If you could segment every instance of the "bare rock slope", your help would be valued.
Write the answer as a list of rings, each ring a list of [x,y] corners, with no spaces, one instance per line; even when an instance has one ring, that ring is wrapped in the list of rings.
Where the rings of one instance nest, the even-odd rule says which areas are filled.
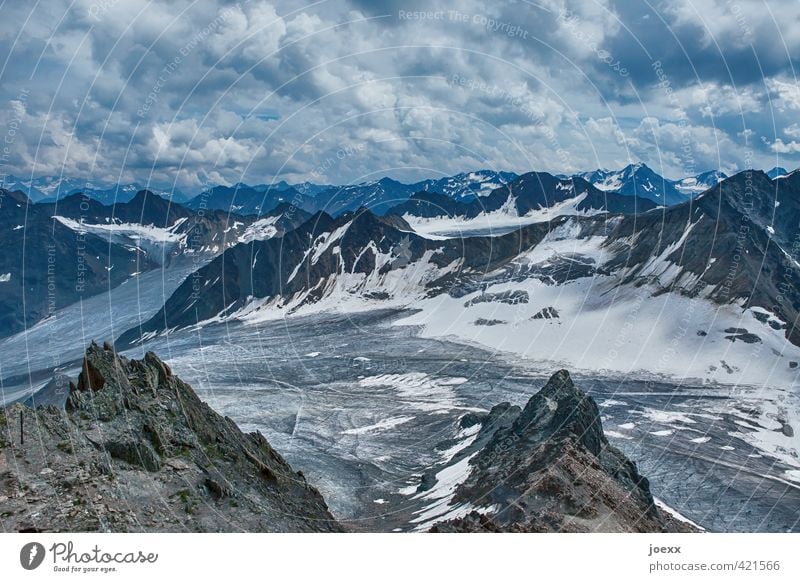
[[[470,456],[468,477],[459,485],[451,502],[455,506],[466,504],[481,508],[461,518],[437,524],[432,530],[439,532],[654,532],[695,531],[692,527],[658,510],[651,494],[648,480],[639,473],[634,463],[607,441],[602,428],[599,410],[593,399],[577,388],[566,370],[559,370],[524,408],[499,406],[484,420],[476,441],[477,449],[466,449],[454,461]],[[492,416],[501,409],[502,423]]]
[[[114,532],[237,531],[326,532],[342,530],[328,509],[321,495],[275,451],[260,433],[244,434],[231,419],[220,416],[201,400],[191,387],[172,374],[170,368],[150,352],[140,361],[120,357],[108,346],[92,345],[87,351],[77,385],[71,384],[65,409],[52,406],[33,409],[17,404],[0,411],[0,527],[4,531],[110,531]],[[22,423],[24,440],[18,432]]]

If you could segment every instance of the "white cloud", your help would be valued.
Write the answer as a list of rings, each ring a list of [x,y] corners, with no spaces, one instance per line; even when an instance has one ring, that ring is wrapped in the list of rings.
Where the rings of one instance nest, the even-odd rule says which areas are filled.
[[[793,140],[789,142],[784,142],[781,138],[777,138],[770,146],[770,150],[776,153],[783,154],[793,154],[800,153],[800,143]]]
[[[573,171],[641,159],[679,174],[686,165],[684,140],[687,136],[699,171],[726,162],[736,166],[744,157],[743,116],[756,116],[756,135],[768,135],[774,118],[784,139],[755,144],[762,160],[782,147],[790,155],[800,131],[790,117],[800,106],[800,92],[787,72],[758,86],[697,79],[683,85],[671,78],[681,116],[662,90],[652,90],[653,78],[638,87],[611,71],[597,56],[614,40],[634,33],[634,23],[608,2],[546,2],[542,5],[443,0],[442,6],[468,15],[467,21],[401,21],[389,6],[335,0],[304,9],[295,2],[156,0],[97,3],[93,0],[53,0],[46,5],[4,4],[0,40],[15,43],[0,86],[0,122],[10,120],[19,88],[30,89],[8,165],[11,173],[67,173],[98,181],[124,179],[196,185],[201,174],[227,181],[269,181],[277,173],[288,180],[302,180],[329,158],[324,179],[338,183],[384,172],[453,173],[480,167],[516,170]],[[702,1],[709,39],[728,39],[739,25],[720,3]],[[756,38],[771,40],[766,18],[745,7]],[[685,2],[666,16],[680,25],[696,12]],[[528,37],[504,35],[502,27],[517,26]],[[339,160],[338,150],[367,145]],[[469,80],[469,87],[447,83],[455,76]],[[721,124],[720,118],[738,118],[739,126]],[[788,47],[798,33],[786,29]],[[497,30],[480,23],[491,19]],[[627,62],[631,55],[611,55]],[[557,17],[567,7],[568,18]]]
[[[780,110],[790,109],[793,110],[800,110],[800,85],[795,81],[789,81],[778,79],[767,79],[766,83],[773,95],[773,106]]]
[[[793,123],[784,129],[784,134],[790,137],[800,137],[800,125],[797,123]]]

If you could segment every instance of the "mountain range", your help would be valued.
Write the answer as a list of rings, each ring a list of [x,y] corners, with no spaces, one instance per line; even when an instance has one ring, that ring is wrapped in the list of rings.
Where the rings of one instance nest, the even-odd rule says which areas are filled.
[[[202,291],[198,296],[189,280],[178,288],[153,318],[118,338],[121,347],[176,330],[230,320],[252,321],[329,309],[339,310],[390,307],[431,308],[437,316],[425,324],[435,330],[438,321],[461,334],[481,336],[481,341],[531,327],[530,333],[564,333],[560,328],[541,330],[540,319],[588,326],[585,305],[588,297],[596,309],[616,309],[627,304],[621,297],[641,295],[637,309],[659,305],[663,297],[683,298],[698,312],[684,347],[717,342],[771,345],[782,383],[790,374],[781,341],[799,346],[800,272],[796,257],[796,226],[800,217],[800,171],[772,180],[760,170],[735,175],[681,204],[661,208],[646,200],[605,193],[580,179],[560,179],[547,174],[527,174],[480,200],[490,208],[505,207],[519,224],[493,233],[491,219],[501,216],[474,202],[446,202],[448,217],[436,216],[437,234],[418,226],[429,219],[412,220],[442,209],[446,199],[422,193],[382,217],[365,208],[334,217],[322,211],[280,238],[252,241],[229,248],[197,272]],[[716,379],[729,365],[707,346],[698,362],[697,375]],[[456,211],[462,224],[475,223],[469,235],[444,228]],[[724,309],[733,322],[719,329],[727,319],[713,309]],[[520,323],[521,312],[533,312],[534,318]],[[624,205],[627,200],[637,200],[642,208]],[[489,325],[491,334],[477,330]]]
[[[0,255],[0,338],[17,333],[52,315],[58,310],[75,302],[112,289],[145,272],[166,267],[183,258],[199,267],[228,247],[253,238],[263,239],[281,234],[305,221],[309,215],[301,210],[279,206],[263,216],[242,216],[218,210],[197,212],[147,191],[140,191],[127,202],[107,205],[81,194],[72,194],[55,202],[32,203],[21,191],[0,190],[0,243],[6,251]]]
[[[3,243],[9,248],[0,265],[1,299],[7,307],[1,328],[6,336],[38,322],[59,307],[116,286],[144,271],[166,267],[180,257],[197,256],[198,277],[206,282],[200,298],[182,286],[166,301],[160,314],[141,328],[151,334],[270,305],[297,309],[337,292],[396,301],[434,295],[449,285],[469,287],[482,269],[508,269],[552,232],[569,225],[577,244],[588,238],[603,237],[604,264],[572,264],[567,281],[577,273],[609,272],[619,284],[656,285],[661,292],[675,290],[690,296],[700,295],[717,302],[743,301],[767,310],[780,320],[790,339],[796,341],[794,323],[800,304],[791,289],[782,293],[779,280],[763,276],[764,268],[793,282],[794,271],[783,267],[792,255],[798,200],[797,172],[770,179],[766,173],[752,170],[726,179],[719,173],[699,176],[695,184],[715,184],[682,203],[663,207],[649,197],[600,189],[582,177],[562,178],[538,171],[518,176],[485,173],[465,179],[493,184],[478,194],[449,195],[434,191],[448,184],[453,194],[453,180],[431,184],[391,207],[390,191],[401,183],[382,179],[376,189],[351,187],[330,203],[332,211],[307,212],[309,199],[287,185],[291,200],[274,188],[222,187],[209,192],[210,205],[176,204],[148,191],[140,191],[129,202],[106,205],[77,193],[54,202],[31,203],[23,193],[3,190]],[[210,207],[230,205],[241,193],[270,200],[271,211],[240,214]],[[650,169],[643,165],[622,172],[630,184],[640,184]],[[46,293],[49,255],[49,275],[59,281]],[[660,274],[655,264],[676,265]],[[122,337],[127,341],[137,336],[133,329]],[[510,181],[494,189],[494,179]],[[611,183],[608,173],[601,181],[604,188]],[[748,220],[747,234],[738,224]]]
[[[235,516],[245,528],[260,529],[281,499],[307,506],[324,531],[348,528],[334,520],[308,482],[287,483],[291,468],[272,458],[263,437],[243,435],[196,403],[196,397],[151,354],[133,362],[116,354],[176,349],[187,369],[224,404],[232,389],[215,390],[231,372],[214,373],[216,358],[237,349],[236,366],[257,366],[237,381],[248,386],[286,365],[292,372],[244,406],[248,424],[262,422],[259,410],[276,407],[270,437],[289,450],[326,494],[344,484],[382,482],[396,470],[402,486],[372,494],[359,516],[381,503],[404,504],[390,526],[425,531],[668,531],[692,529],[661,510],[641,473],[659,472],[656,464],[641,471],[626,458],[628,433],[642,426],[638,439],[687,440],[686,460],[726,455],[732,467],[763,456],[775,483],[793,483],[800,415],[793,391],[800,368],[800,268],[797,233],[800,222],[800,171],[775,177],[751,169],[725,178],[718,174],[699,177],[692,187],[711,186],[678,204],[666,205],[646,197],[604,190],[585,179],[532,171],[460,197],[423,189],[394,205],[385,180],[372,207],[347,208],[376,192],[350,190],[333,212],[303,209],[271,188],[215,192],[223,205],[246,191],[253,196],[276,196],[271,211],[248,214],[178,204],[145,190],[125,202],[109,206],[77,193],[53,202],[34,203],[21,191],[0,190],[1,242],[8,250],[0,259],[4,389],[22,403],[67,406],[66,412],[38,412],[47,454],[59,460],[66,430],[79,434],[77,454],[94,468],[76,477],[62,462],[53,468],[53,493],[61,496],[75,479],[96,483],[103,496],[115,497],[104,481],[109,470],[124,482],[136,482],[143,470],[158,476],[171,502],[189,507],[196,517],[177,524],[157,519],[149,510],[138,518],[158,529],[222,527],[213,515]],[[533,398],[483,385],[467,368],[476,356],[457,357],[458,345],[499,353],[542,370],[570,369],[581,382],[625,383],[648,404],[626,413],[620,397],[591,402],[562,370]],[[395,358],[387,369],[370,367],[372,357],[336,327],[331,346],[316,337],[322,321],[358,319],[359,314],[393,314],[390,324],[404,330],[379,347]],[[44,337],[47,331],[113,336],[113,343],[89,349],[82,364],[71,351],[58,371],[36,362],[21,370],[6,355]],[[440,436],[431,455],[385,463],[391,456],[380,434],[402,425]],[[719,386],[761,386],[757,402],[722,389],[726,397],[665,412],[658,396],[666,382],[692,395]],[[284,384],[302,386],[333,386],[348,398],[369,398],[369,407],[351,417],[331,400],[302,399],[296,411],[288,403]],[[420,370],[428,359],[405,365],[404,338],[412,336],[425,343],[419,350],[435,364],[437,348],[457,371],[437,383]],[[169,408],[175,393],[190,405],[186,421],[155,410],[156,428],[139,415],[157,400]],[[69,517],[78,529],[100,527],[83,512],[60,517],[42,508],[46,529]],[[108,294],[116,326],[82,316],[83,308],[106,310],[93,296]],[[245,479],[261,462],[278,476],[276,482]],[[200,456],[220,434],[222,456],[208,466]],[[82,372],[70,390],[58,390],[58,374],[72,374],[80,364]],[[278,526],[289,531],[317,530],[316,524],[300,518]],[[115,531],[130,531],[124,516],[110,515],[108,503],[102,510]],[[13,478],[42,488],[49,477],[24,471]],[[335,470],[330,455],[303,461],[319,447],[340,450]],[[478,401],[463,404],[450,393],[463,383]],[[600,411],[614,422],[611,447],[599,425]],[[98,440],[83,416],[96,413],[105,437]],[[250,493],[241,501],[228,484],[242,478]],[[325,375],[328,368],[351,373],[355,385]],[[375,407],[393,389],[389,404],[402,402],[403,412]],[[135,417],[138,428],[123,439],[122,419]],[[348,512],[356,501],[334,496],[336,510]],[[792,523],[792,509],[782,507],[777,528]],[[249,505],[254,494],[270,500],[258,511]],[[173,281],[152,291],[141,279]],[[271,335],[282,326],[295,326],[286,339]],[[353,342],[353,357],[347,360],[336,350]],[[22,512],[14,527],[36,527]],[[789,484],[764,503],[793,494]],[[299,420],[320,413],[321,425]],[[496,405],[489,411],[481,405],[488,396]],[[238,453],[253,449],[258,462]]]
[[[8,174],[0,185],[4,189],[11,191],[22,191],[32,202],[55,201],[74,194],[83,194],[106,205],[129,202],[139,191],[148,190],[177,202],[185,202],[189,200],[189,196],[177,188],[161,189],[137,183],[101,183],[83,180],[67,176],[44,176],[23,178]]]
[[[512,183],[520,177],[516,173],[484,169],[410,183],[405,183],[386,177],[377,180],[345,185],[316,184],[309,182],[290,184],[285,181],[253,185],[238,183],[230,186],[218,185],[193,194],[172,187],[159,189],[134,183],[98,184],[64,176],[47,176],[25,179],[8,175],[1,187],[11,191],[21,191],[34,202],[54,201],[79,192],[106,205],[128,202],[141,190],[147,190],[193,209],[223,210],[242,215],[267,213],[280,203],[289,203],[311,213],[322,210],[332,215],[365,207],[380,215],[420,193],[439,194],[456,201],[467,203],[489,196],[495,191]],[[676,180],[666,179],[644,164],[636,162],[620,170],[599,169],[572,175],[557,175],[559,179],[580,178],[590,183],[600,191],[649,200],[659,205],[678,205],[729,176],[723,171],[713,170]],[[788,173],[785,169],[776,167],[766,173],[772,179]]]

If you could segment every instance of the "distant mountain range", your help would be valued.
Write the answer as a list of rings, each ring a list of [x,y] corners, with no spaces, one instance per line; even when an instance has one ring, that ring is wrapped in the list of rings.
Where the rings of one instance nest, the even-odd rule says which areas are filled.
[[[334,216],[364,207],[378,214],[383,214],[393,207],[407,200],[414,194],[420,192],[436,193],[457,201],[466,201],[486,196],[517,178],[513,173],[483,170],[437,179],[433,179],[407,184],[385,177],[378,180],[358,184],[337,186],[306,183],[291,185],[284,182],[268,185],[250,186],[242,183],[231,186],[217,186],[201,193],[186,204],[195,210],[201,207],[227,210],[243,214],[260,214],[268,212],[280,203],[290,203],[309,212],[323,211]]]
[[[467,221],[483,217],[491,220],[499,227],[504,218],[509,218],[513,227],[518,221],[539,222],[547,216],[593,214],[606,212],[627,214],[648,211],[657,207],[657,203],[645,198],[623,195],[616,192],[603,192],[581,177],[560,178],[544,172],[530,172],[514,179],[504,186],[493,190],[488,195],[457,200],[443,194],[430,191],[423,191],[412,195],[409,200],[390,209],[389,213],[404,217],[408,220],[446,218]]]
[[[139,191],[148,190],[165,198],[169,198],[176,202],[187,202],[192,197],[177,189],[161,189],[138,183],[116,184],[93,182],[65,176],[43,176],[35,178],[23,178],[10,175],[0,184],[0,188],[12,191],[22,191],[32,202],[55,201],[77,193],[81,193],[104,204],[124,203],[130,201]]]
[[[417,196],[429,200],[443,200],[442,196],[460,203],[473,204],[482,199],[488,199],[499,190],[515,182],[521,176],[514,173],[485,169],[411,183],[401,182],[387,177],[357,184],[340,185],[306,183],[290,184],[285,181],[255,185],[238,183],[231,186],[221,185],[193,194],[176,189],[161,189],[143,186],[137,183],[121,184],[95,184],[72,178],[47,176],[31,179],[8,176],[1,186],[10,191],[21,191],[34,202],[59,200],[76,193],[81,193],[104,204],[129,202],[136,193],[144,189],[193,209],[223,210],[242,215],[259,215],[268,213],[281,203],[288,203],[310,213],[323,211],[333,216],[364,207],[377,214],[383,214],[421,193],[441,196]],[[647,200],[663,206],[679,204],[724,180],[728,175],[718,169],[675,180],[664,178],[642,162],[617,170],[600,169],[571,175],[557,174],[558,179],[581,178],[599,191]],[[765,173],[772,179],[787,174],[787,170],[776,167]],[[486,202],[487,209],[492,210],[492,202]]]
[[[7,250],[0,258],[1,337],[16,333],[47,317],[56,309],[113,287],[148,270],[168,267],[177,257],[194,256],[218,277],[207,276],[205,294],[190,311],[213,319],[254,307],[253,299],[281,302],[294,308],[325,297],[340,284],[350,289],[357,278],[366,277],[362,292],[407,300],[406,293],[392,290],[394,269],[409,262],[425,262],[406,283],[412,296],[426,297],[435,281],[454,278],[452,262],[463,256],[458,268],[503,267],[569,217],[578,218],[579,237],[611,228],[628,233],[617,242],[606,232],[608,248],[627,247],[625,258],[607,259],[604,269],[619,263],[634,280],[635,265],[643,268],[666,253],[666,243],[681,248],[683,269],[698,257],[679,287],[685,290],[689,278],[714,286],[721,285],[726,265],[740,277],[752,272],[744,283],[724,285],[728,297],[745,296],[765,309],[780,309],[780,318],[791,331],[800,301],[757,274],[759,266],[748,261],[769,251],[765,266],[780,270],[780,258],[792,249],[792,230],[799,221],[797,174],[751,172],[751,200],[744,201],[742,173],[727,179],[722,172],[707,172],[678,183],[665,181],[642,163],[614,172],[600,171],[566,178],[536,171],[521,175],[485,171],[408,185],[387,178],[360,185],[319,189],[288,185],[216,187],[182,205],[149,191],[140,191],[126,201],[106,205],[84,194],[70,194],[55,201],[34,203],[21,191],[0,190],[0,243]],[[186,299],[197,290],[178,289],[165,305],[157,326],[151,322],[142,328],[158,334],[164,324],[189,325]],[[735,231],[736,217],[744,214],[773,243],[768,246],[753,230],[744,241],[727,241],[725,233]],[[53,252],[57,283],[48,296],[48,258]],[[701,210],[709,215],[705,222],[714,229],[685,230],[699,219]],[[707,264],[698,256],[711,248],[727,250]],[[734,251],[750,240],[754,246],[743,255]],[[736,267],[729,265],[729,255],[741,255]],[[708,202],[720,198],[726,205]]]

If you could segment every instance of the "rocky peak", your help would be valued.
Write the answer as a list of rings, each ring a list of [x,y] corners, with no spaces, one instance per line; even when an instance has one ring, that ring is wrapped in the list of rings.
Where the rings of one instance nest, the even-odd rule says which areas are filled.
[[[562,369],[555,373],[541,390],[531,398],[511,428],[516,434],[531,441],[542,441],[555,438],[573,438],[593,454],[597,456],[608,443],[602,429],[598,407],[593,399],[576,388],[567,370]]]
[[[89,346],[77,382],[71,383],[65,409],[51,407],[32,409],[18,405],[0,411],[0,489],[11,493],[4,502],[3,530],[72,531],[336,531],[341,530],[318,491],[288,465],[260,433],[244,434],[231,419],[218,415],[156,355],[148,352],[142,360],[130,360],[115,353],[110,345]],[[26,434],[23,444],[18,435],[20,422]]]
[[[464,450],[456,462],[469,458],[469,474],[456,488],[450,505],[463,516],[434,525],[433,531],[445,532],[534,531],[585,532],[589,531],[638,532],[691,531],[690,527],[659,511],[650,492],[648,480],[639,473],[634,463],[608,442],[603,432],[598,407],[592,398],[577,388],[566,370],[559,370],[528,402],[511,424],[505,423],[492,427],[484,420],[479,437],[472,448]],[[502,408],[506,417],[515,410],[507,405]],[[485,431],[493,431],[488,441]]]
[[[0,208],[2,208],[2,203],[3,199],[7,199],[21,205],[26,206],[30,204],[31,202],[27,195],[23,192],[19,190],[9,191],[11,190],[0,189]]]

